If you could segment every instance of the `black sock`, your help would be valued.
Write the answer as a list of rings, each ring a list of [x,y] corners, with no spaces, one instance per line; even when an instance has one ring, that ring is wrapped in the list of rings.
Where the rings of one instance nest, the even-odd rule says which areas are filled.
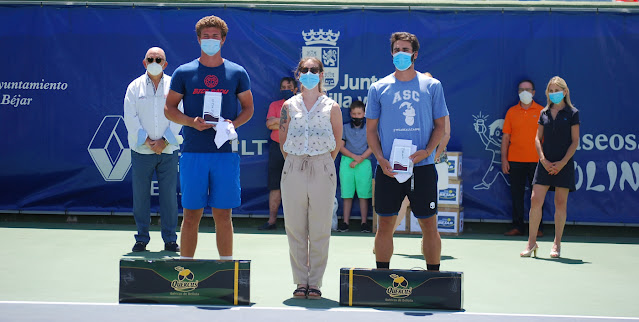
[[[430,271],[439,271],[440,269],[440,264],[427,264],[426,267],[427,265],[427,270]]]
[[[377,269],[389,269],[390,263],[391,262],[381,262],[377,261],[376,263],[377,267]]]

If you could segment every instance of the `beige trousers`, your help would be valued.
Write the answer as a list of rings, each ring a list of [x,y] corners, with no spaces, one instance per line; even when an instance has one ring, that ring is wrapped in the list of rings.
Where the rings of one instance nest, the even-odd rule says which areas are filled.
[[[281,190],[286,232],[288,237],[290,257],[293,275],[294,283],[321,286],[328,259],[329,241],[331,234],[333,203],[336,191],[336,172],[334,162],[329,152],[321,155],[313,156],[299,156],[288,154],[283,168],[281,182]]]

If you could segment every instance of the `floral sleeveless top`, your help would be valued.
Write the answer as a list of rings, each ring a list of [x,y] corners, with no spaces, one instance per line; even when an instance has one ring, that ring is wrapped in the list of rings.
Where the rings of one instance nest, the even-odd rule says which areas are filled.
[[[295,155],[318,155],[333,151],[336,146],[336,144],[330,119],[332,106],[335,102],[325,95],[321,95],[309,111],[303,102],[302,95],[298,94],[288,100],[288,111],[290,118],[286,141],[283,146],[283,150],[288,153]]]

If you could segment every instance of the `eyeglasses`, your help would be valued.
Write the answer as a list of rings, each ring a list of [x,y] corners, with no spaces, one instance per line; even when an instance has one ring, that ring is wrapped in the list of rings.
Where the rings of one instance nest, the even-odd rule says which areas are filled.
[[[316,74],[320,72],[320,68],[318,67],[306,68],[308,67],[302,67],[301,69],[300,67],[300,72],[304,74],[308,73],[309,69],[311,72],[311,73]]]
[[[527,92],[533,93],[531,92],[535,90],[531,88],[518,88],[518,92],[521,93],[524,91],[529,91]]]
[[[147,58],[146,59],[148,63],[153,63],[155,59],[155,61],[156,63],[161,64],[163,62],[163,58],[158,57],[154,59],[155,58],[149,57]]]

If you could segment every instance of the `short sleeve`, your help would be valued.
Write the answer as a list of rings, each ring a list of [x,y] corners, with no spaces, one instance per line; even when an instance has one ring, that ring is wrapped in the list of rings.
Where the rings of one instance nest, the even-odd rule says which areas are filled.
[[[365,113],[365,117],[369,119],[379,119],[381,112],[381,104],[380,104],[377,92],[377,86],[371,86],[368,92],[366,108]]]
[[[438,119],[445,116],[449,115],[449,114],[445,100],[442,84],[438,82],[434,84],[434,89],[432,99],[433,119]]]
[[[580,124],[579,113],[579,111],[578,110],[573,108],[573,114],[571,118],[571,126],[574,125]]]
[[[239,94],[251,89],[250,82],[250,78],[248,74],[244,68],[241,68],[240,73],[239,83],[238,85],[236,94]]]
[[[175,70],[171,78],[170,89],[180,94],[184,95],[186,91],[185,88],[184,75],[183,71],[181,67],[179,67],[179,68]]]
[[[504,120],[503,129],[502,133],[507,134],[511,134],[512,132],[512,127],[510,119],[511,119],[511,112],[510,108],[507,112]]]
[[[281,107],[278,103],[280,101],[273,101],[269,106],[269,108],[267,114],[266,119],[273,117],[279,118],[280,117]]]

